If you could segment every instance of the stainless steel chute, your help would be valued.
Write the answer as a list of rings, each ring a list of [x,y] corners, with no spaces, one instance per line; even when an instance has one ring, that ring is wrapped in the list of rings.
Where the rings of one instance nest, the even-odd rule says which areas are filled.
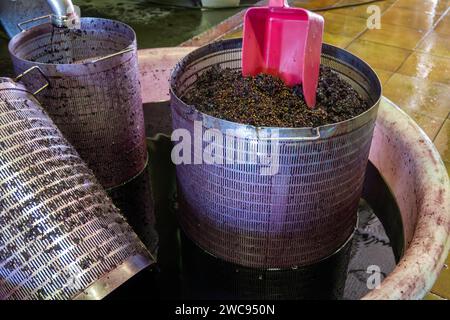
[[[323,45],[322,64],[330,67],[353,86],[372,106],[369,110],[355,118],[340,123],[314,128],[259,128],[218,119],[202,113],[182,101],[183,94],[191,90],[199,74],[215,66],[222,68],[240,69],[242,40],[234,39],[214,43],[198,49],[186,56],[174,69],[171,81],[171,104],[174,129],[186,129],[195,140],[195,122],[200,121],[201,134],[209,135],[207,129],[214,129],[222,134],[221,145],[215,139],[203,140],[200,136],[201,152],[208,146],[217,150],[230,150],[233,155],[241,153],[257,160],[259,150],[266,150],[270,147],[258,148],[272,141],[263,137],[273,137],[277,132],[279,169],[275,175],[261,175],[264,163],[227,164],[227,153],[217,156],[225,164],[182,164],[177,166],[177,172],[180,210],[179,221],[187,236],[203,249],[215,256],[230,262],[253,268],[287,268],[312,264],[333,254],[352,235],[357,217],[357,208],[361,193],[381,92],[381,85],[374,71],[365,63],[347,51],[328,45]],[[191,159],[199,159],[194,146],[191,151]],[[227,132],[231,129],[233,134]]]
[[[78,7],[74,6],[71,0],[2,0],[0,3],[0,22],[3,26],[7,34],[12,37],[24,30],[24,28],[28,28],[41,23],[43,19],[50,20],[55,26],[62,27],[77,27],[79,22],[79,12],[77,12]]]
[[[46,0],[2,0],[0,3],[0,22],[8,36],[12,37],[21,32],[20,23],[26,21],[30,21],[26,27],[30,27],[42,22],[40,21],[36,21],[30,22],[37,17],[48,16],[52,11]]]
[[[0,287],[0,299],[98,299],[102,298],[152,263],[153,259],[106,193],[80,156],[64,137],[31,93],[23,86],[7,78],[0,78]]]

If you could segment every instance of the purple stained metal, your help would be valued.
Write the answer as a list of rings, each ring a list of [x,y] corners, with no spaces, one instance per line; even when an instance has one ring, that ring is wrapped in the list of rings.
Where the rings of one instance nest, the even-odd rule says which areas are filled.
[[[201,131],[207,135],[207,129],[217,129],[224,135],[223,141],[227,141],[227,130],[232,129],[238,134],[224,144],[224,148],[255,157],[254,145],[260,146],[268,142],[260,138],[277,131],[279,147],[279,172],[274,175],[260,175],[263,164],[183,164],[177,166],[180,211],[179,218],[181,226],[189,238],[206,251],[227,261],[254,268],[286,268],[307,265],[317,262],[333,254],[347,240],[354,230],[357,208],[361,193],[381,91],[381,85],[374,71],[361,60],[344,50],[328,45],[323,46],[322,63],[329,66],[343,77],[364,97],[373,105],[368,111],[353,119],[341,123],[314,128],[257,128],[221,120],[199,112],[192,106],[186,105],[182,100],[183,95],[192,88],[198,74],[215,65],[225,68],[239,69],[241,64],[241,40],[233,39],[214,43],[196,50],[185,57],[175,68],[171,80],[171,104],[174,129],[185,128],[194,136],[194,121],[201,121]],[[203,143],[203,149],[211,143]]]
[[[101,299],[154,261],[143,245],[76,151],[63,136],[35,98],[25,87],[7,78],[0,78],[0,293],[0,299]]]
[[[17,75],[33,66],[39,66],[48,79],[50,86],[37,96],[52,119],[88,164],[104,188],[110,188],[123,184],[142,172],[147,162],[147,153],[145,139],[145,133],[136,49],[136,37],[132,28],[120,22],[96,18],[81,18],[81,29],[55,28],[49,23],[33,27],[17,35],[10,41],[9,48]],[[30,89],[40,84],[40,78],[31,76],[25,83]]]

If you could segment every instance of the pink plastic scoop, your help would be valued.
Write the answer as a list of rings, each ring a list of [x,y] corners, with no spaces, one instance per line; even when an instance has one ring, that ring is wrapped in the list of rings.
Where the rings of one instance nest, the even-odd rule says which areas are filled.
[[[321,53],[324,21],[321,16],[304,9],[296,8],[290,8],[285,0],[269,0],[269,7],[257,7],[248,9],[245,15],[244,25],[242,61],[242,71],[244,76],[252,76],[262,73],[270,74],[279,77],[289,86],[302,84],[304,97],[308,107],[313,108],[316,102],[316,92],[318,83]]]

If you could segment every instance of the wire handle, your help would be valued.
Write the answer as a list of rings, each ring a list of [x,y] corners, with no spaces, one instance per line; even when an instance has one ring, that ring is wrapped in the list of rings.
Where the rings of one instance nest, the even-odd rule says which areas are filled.
[[[52,16],[53,15],[43,15],[45,16],[41,16],[37,17],[27,20],[17,23],[17,27],[19,28],[21,32],[25,31],[26,29],[22,27],[24,25],[41,20],[48,18],[51,22]]]
[[[19,81],[25,76],[29,73],[34,70],[38,70],[39,72],[43,77],[46,81],[46,84],[32,94],[35,95],[36,95],[48,87],[49,87],[50,84],[48,79],[41,69],[37,66],[33,66],[22,73],[15,78],[14,81],[17,82]]]
[[[129,47],[125,49],[115,53],[108,55],[105,56],[98,59],[96,59],[89,62],[91,63],[95,63],[109,59],[114,57],[120,55],[133,51],[134,51],[134,47]]]

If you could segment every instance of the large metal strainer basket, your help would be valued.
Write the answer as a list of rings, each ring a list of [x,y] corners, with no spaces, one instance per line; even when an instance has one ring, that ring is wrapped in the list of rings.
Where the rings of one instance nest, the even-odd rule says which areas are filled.
[[[140,89],[135,33],[131,27],[116,21],[97,18],[81,18],[81,29],[58,28],[49,23],[33,27],[17,35],[10,41],[9,49],[16,73],[19,74],[34,66],[39,66],[51,85],[40,93],[37,97],[57,126],[94,172],[100,183],[106,188],[116,187],[128,181],[139,174],[144,169],[147,159],[144,122]],[[30,76],[24,82],[31,91],[41,83],[41,78]]]
[[[36,100],[24,87],[6,78],[0,78],[0,290],[0,299],[101,299],[137,273],[150,265],[153,259],[140,241],[76,151],[67,141]]]
[[[202,149],[215,144],[218,150],[226,150],[221,154],[223,164],[179,164],[177,170],[180,225],[188,237],[204,250],[219,258],[241,265],[256,268],[287,268],[312,264],[333,254],[352,234],[356,224],[358,203],[360,198],[379,101],[381,97],[381,85],[374,71],[365,63],[347,51],[325,44],[322,53],[322,64],[330,67],[353,86],[372,107],[360,116],[344,122],[315,128],[259,128],[218,119],[202,113],[182,101],[184,95],[192,88],[199,75],[215,65],[221,68],[240,69],[242,40],[234,39],[214,43],[201,48],[186,56],[174,69],[171,81],[171,104],[174,129],[186,129],[194,141],[197,133],[208,138],[208,129],[214,129],[222,134],[223,148],[214,140],[200,142]],[[279,147],[279,169],[275,175],[261,174],[265,165],[258,163],[228,164],[226,151],[255,160],[260,146],[278,141]],[[191,160],[199,162],[198,146],[191,147]],[[226,132],[233,129],[233,137]]]

